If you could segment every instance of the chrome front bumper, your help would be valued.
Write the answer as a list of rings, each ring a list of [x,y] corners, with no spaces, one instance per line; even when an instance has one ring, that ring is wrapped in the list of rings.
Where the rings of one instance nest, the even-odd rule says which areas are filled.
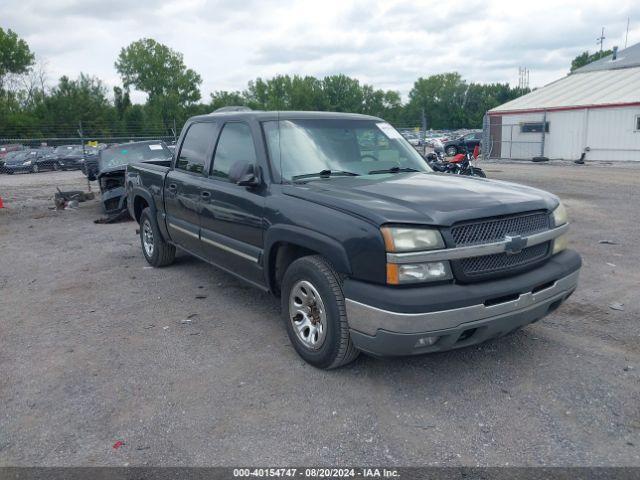
[[[424,313],[403,313],[387,311],[346,298],[347,317],[353,340],[358,348],[372,353],[386,355],[402,355],[450,349],[481,342],[491,338],[503,335],[521,326],[537,321],[558,307],[577,287],[579,275],[578,270],[551,283],[503,301],[498,300],[489,304],[482,303],[464,307]],[[437,342],[423,348],[416,345],[417,340],[426,336],[434,336],[440,338]]]

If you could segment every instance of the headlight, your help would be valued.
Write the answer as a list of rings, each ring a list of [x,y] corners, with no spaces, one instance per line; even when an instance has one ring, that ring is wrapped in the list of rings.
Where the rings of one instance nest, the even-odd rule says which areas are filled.
[[[562,235],[553,240],[553,246],[552,255],[554,255],[564,250],[568,247],[568,236],[566,233]]]
[[[383,227],[381,230],[384,240],[387,252],[406,252],[437,249],[444,248],[444,243],[440,233],[437,229],[394,227]]]
[[[448,261],[434,262],[410,264],[397,264],[387,263],[387,283],[393,285],[412,283],[422,283],[426,282],[447,280],[452,278],[451,268]]]
[[[561,201],[552,213],[554,225],[556,227],[563,225],[568,222],[567,214],[566,210]]]
[[[24,161],[23,164],[24,166],[28,166],[31,165],[32,161],[30,160],[26,160],[28,161]]]

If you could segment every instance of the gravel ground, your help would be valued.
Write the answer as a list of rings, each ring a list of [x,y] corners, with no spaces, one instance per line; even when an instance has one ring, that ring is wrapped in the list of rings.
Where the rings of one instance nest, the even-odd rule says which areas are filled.
[[[565,201],[573,222],[572,245],[583,254],[584,266],[579,289],[562,308],[542,321],[508,337],[463,350],[420,357],[383,359],[362,356],[349,367],[329,372],[314,369],[297,358],[280,321],[278,301],[185,254],[171,268],[151,269],[143,260],[134,222],[102,225],[92,223],[100,214],[98,200],[82,204],[78,210],[49,211],[55,186],[80,189],[86,184],[80,172],[59,172],[34,175],[0,175],[0,194],[8,208],[0,211],[0,466],[15,465],[365,465],[640,465],[640,358],[639,299],[640,165],[590,166],[485,163],[489,177],[516,181],[553,191]],[[624,310],[609,308],[619,302]]]

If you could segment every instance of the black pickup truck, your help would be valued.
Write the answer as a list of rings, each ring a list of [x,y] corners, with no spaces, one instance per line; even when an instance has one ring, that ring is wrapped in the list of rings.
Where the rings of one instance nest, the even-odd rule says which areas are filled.
[[[576,288],[582,258],[566,246],[568,225],[565,209],[554,194],[508,182],[433,173],[423,159],[395,129],[377,117],[352,114],[309,112],[267,112],[238,110],[193,117],[184,125],[171,166],[132,164],[127,167],[126,183],[129,213],[139,222],[142,251],[149,264],[159,267],[172,263],[177,247],[281,298],[283,320],[293,345],[302,358],[319,368],[333,368],[350,362],[362,351],[377,355],[419,354],[468,346],[509,333],[546,316],[571,295]]]

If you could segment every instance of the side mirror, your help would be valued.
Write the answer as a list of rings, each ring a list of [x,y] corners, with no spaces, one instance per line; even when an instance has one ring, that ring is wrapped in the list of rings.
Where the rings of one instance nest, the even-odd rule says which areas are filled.
[[[245,161],[236,161],[231,167],[229,174],[229,179],[234,183],[240,186],[253,187],[260,185],[260,179],[256,172],[254,165]]]

